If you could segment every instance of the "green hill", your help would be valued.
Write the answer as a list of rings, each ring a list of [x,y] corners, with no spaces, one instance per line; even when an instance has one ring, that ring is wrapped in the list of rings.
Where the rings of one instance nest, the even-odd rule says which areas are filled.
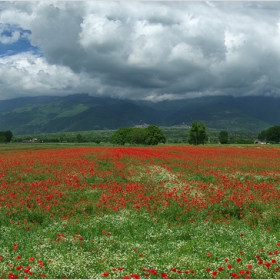
[[[126,126],[132,126],[145,123],[163,126],[172,126],[184,123],[190,125],[195,120],[203,122],[210,128],[237,131],[259,132],[271,126],[280,124],[280,98],[264,97],[241,97],[237,98],[229,96],[221,96],[197,98],[182,100],[155,102],[123,100],[110,98],[93,97],[86,94],[76,94],[63,97],[55,97],[47,96],[19,98],[0,101],[0,131],[7,130],[11,130],[14,135],[19,135],[39,133],[63,132],[111,129],[115,129]]]

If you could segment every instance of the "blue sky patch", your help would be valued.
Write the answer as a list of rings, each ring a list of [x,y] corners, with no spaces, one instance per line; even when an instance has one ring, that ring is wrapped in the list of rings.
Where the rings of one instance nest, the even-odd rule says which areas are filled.
[[[12,43],[2,43],[0,40],[0,56],[5,56],[14,55],[18,53],[30,51],[34,53],[38,53],[39,51],[38,47],[32,46],[28,38],[28,35],[32,33],[28,30],[12,30],[14,31],[8,30],[3,30],[0,35],[2,37],[10,37],[12,38],[14,32],[18,31],[20,33],[20,37],[19,38],[16,42]]]

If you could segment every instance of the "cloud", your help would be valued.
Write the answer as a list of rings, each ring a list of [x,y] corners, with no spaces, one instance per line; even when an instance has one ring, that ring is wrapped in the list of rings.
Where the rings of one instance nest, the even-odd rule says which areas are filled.
[[[0,78],[3,85],[1,92],[2,99],[23,95],[56,94],[60,95],[81,92],[86,92],[90,94],[134,99],[157,100],[186,98],[209,95],[267,95],[280,96],[279,66],[280,58],[280,2],[106,2],[42,2],[4,2],[0,10],[1,35],[0,43],[8,45],[17,43],[22,36],[29,40],[31,45],[39,50],[33,52],[23,51],[11,56],[2,56],[0,60],[0,71],[5,76]]]

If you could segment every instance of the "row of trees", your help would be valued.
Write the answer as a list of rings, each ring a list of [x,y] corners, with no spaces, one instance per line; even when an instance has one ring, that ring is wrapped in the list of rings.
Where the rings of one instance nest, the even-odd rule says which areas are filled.
[[[13,136],[12,132],[8,130],[6,131],[0,131],[0,143],[5,143],[10,142]]]
[[[166,138],[161,129],[154,125],[151,125],[146,128],[126,128],[126,127],[118,129],[110,138],[110,142],[114,144],[124,145],[125,143],[133,144],[157,145],[159,143],[164,143],[166,142]]]
[[[193,121],[195,122],[193,122],[188,135],[188,143],[191,144],[197,145],[201,144],[205,144],[208,140],[209,135],[206,131],[206,127],[204,123]],[[229,132],[222,130],[224,131],[220,131],[219,136],[219,142],[222,144],[227,144],[229,140],[228,133]]]
[[[110,137],[110,142],[114,144],[124,145],[125,143],[132,144],[158,145],[156,144],[160,143],[166,143],[166,138],[162,131],[156,125],[151,125],[146,128],[129,128],[125,127],[118,130]],[[187,141],[189,144],[198,145],[207,143],[209,135],[206,131],[206,127],[204,123],[194,121],[189,131]],[[219,135],[219,140],[222,145],[228,143],[228,135],[227,131],[221,131]]]

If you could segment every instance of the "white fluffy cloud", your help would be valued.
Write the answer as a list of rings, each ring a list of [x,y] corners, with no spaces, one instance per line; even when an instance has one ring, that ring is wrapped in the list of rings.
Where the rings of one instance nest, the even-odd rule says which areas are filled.
[[[279,64],[280,60],[280,2],[94,2],[42,2],[2,2],[0,12],[0,44],[15,46],[24,35],[37,50],[33,52],[18,48],[17,54],[2,53],[0,59],[0,81],[2,85],[0,92],[1,99],[24,95],[57,94],[61,95],[82,92],[97,95],[103,95],[123,98],[157,100],[180,98],[208,95],[271,95],[280,96]]]

